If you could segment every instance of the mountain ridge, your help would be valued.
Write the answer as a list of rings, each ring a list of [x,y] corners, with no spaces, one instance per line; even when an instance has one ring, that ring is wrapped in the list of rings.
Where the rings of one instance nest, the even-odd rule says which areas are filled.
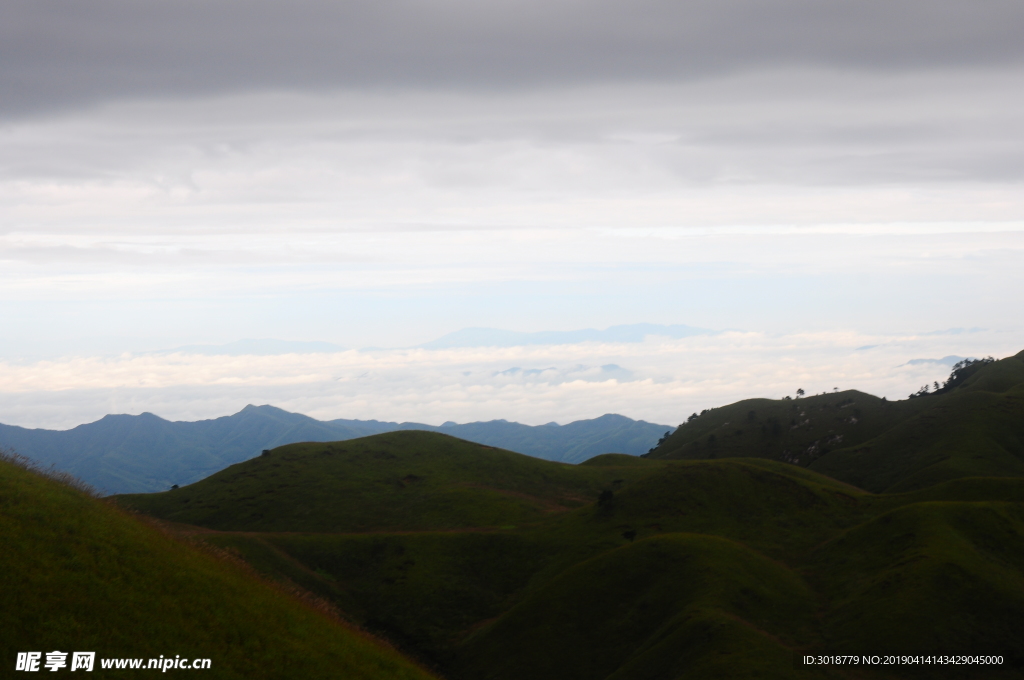
[[[528,345],[544,345],[573,344],[585,342],[624,342],[629,343],[642,342],[647,336],[661,336],[676,339],[698,335],[714,335],[721,331],[693,327],[681,324],[669,325],[646,323],[613,326],[600,330],[591,328],[568,331],[550,331],[526,332],[480,327],[471,327],[458,330],[417,346],[424,349],[439,349],[482,346],[505,347]]]

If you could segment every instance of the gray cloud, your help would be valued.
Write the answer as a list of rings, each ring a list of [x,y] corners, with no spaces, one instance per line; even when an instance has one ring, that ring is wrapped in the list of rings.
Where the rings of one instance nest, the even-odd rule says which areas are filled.
[[[204,95],[267,89],[378,88],[382,87],[500,89],[519,87],[580,85],[621,81],[696,78],[739,70],[791,67],[885,70],[971,67],[1019,63],[1024,55],[1024,5],[1014,0],[951,1],[719,0],[701,2],[548,0],[481,2],[462,0],[329,2],[325,0],[291,2],[204,0],[141,2],[134,0],[97,0],[86,3],[61,0],[6,0],[0,7],[0,116],[22,115],[126,98]]]

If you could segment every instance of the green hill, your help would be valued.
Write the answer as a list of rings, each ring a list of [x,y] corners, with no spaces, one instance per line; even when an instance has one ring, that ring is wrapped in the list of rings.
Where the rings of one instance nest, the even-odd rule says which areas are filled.
[[[4,460],[0,460],[0,534],[3,538],[0,572],[4,574],[4,593],[0,611],[0,645],[5,666],[13,669],[17,652],[47,651],[94,651],[97,655],[93,677],[124,677],[125,670],[103,670],[102,658],[210,658],[211,668],[201,674],[214,678],[403,678],[411,680],[431,677],[389,648],[263,582],[241,568],[169,537],[166,533],[86,494]],[[194,672],[170,670],[172,676]]]
[[[791,466],[780,465],[747,459],[688,463],[666,468],[614,496],[609,506],[584,508],[554,521],[547,530],[563,548],[536,575],[504,615],[466,635],[455,656],[460,678],[564,678],[802,677],[792,665],[793,654],[820,651],[969,651],[1002,654],[1019,665],[961,676],[955,670],[930,668],[924,677],[1021,677],[1024,648],[1018,633],[1024,607],[1024,479],[970,479],[909,494],[876,495],[860,492]],[[840,677],[919,677],[858,669]]]
[[[975,364],[960,372],[939,392],[892,403],[854,390],[791,400],[752,399],[710,410],[680,427],[647,457],[658,459],[709,459],[735,457],[759,457],[797,464],[874,492],[912,490],[959,477],[1024,476],[1024,352],[1000,361]]]
[[[163,519],[217,529],[271,531],[352,532],[356,531],[449,529],[521,525],[588,503],[619,474],[616,467],[581,467],[546,461],[430,432],[399,431],[344,442],[293,444],[273,450],[270,454],[232,466],[197,483],[164,493],[117,496],[124,503]],[[632,468],[631,478],[639,471],[661,467],[657,462],[646,462],[641,468]]]

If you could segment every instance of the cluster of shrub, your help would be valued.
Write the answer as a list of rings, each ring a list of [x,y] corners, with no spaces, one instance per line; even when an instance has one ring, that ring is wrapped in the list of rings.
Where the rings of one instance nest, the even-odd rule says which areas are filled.
[[[931,394],[938,394],[950,391],[963,383],[984,366],[995,361],[992,356],[981,359],[965,359],[955,364],[949,377],[943,384],[935,380],[932,385],[924,385],[916,392],[909,395],[911,399]]]

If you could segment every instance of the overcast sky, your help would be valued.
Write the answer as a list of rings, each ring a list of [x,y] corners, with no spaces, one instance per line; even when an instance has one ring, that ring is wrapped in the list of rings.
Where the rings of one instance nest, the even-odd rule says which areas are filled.
[[[0,423],[67,427],[115,409],[190,418],[223,415],[259,399],[323,416],[460,421],[502,417],[537,423],[609,412],[671,423],[718,400],[786,394],[845,376],[861,388],[899,398],[945,366],[905,363],[913,359],[1014,353],[1024,342],[1024,171],[1024,4],[1013,1],[515,1],[413,0],[338,2],[4,0],[0,13]],[[517,358],[502,351],[351,353],[320,357],[340,375],[309,371],[303,358],[242,357],[213,371],[206,358],[142,354],[171,347],[259,338],[330,342],[349,349],[411,347],[467,326],[529,331],[597,328],[643,322],[731,329],[746,340],[651,342],[621,347],[567,346]],[[548,378],[512,384],[506,371],[533,357]],[[366,378],[345,384],[342,367]],[[952,327],[982,331],[927,336]],[[600,374],[612,362],[625,372]],[[886,352],[857,351],[872,343]]]

